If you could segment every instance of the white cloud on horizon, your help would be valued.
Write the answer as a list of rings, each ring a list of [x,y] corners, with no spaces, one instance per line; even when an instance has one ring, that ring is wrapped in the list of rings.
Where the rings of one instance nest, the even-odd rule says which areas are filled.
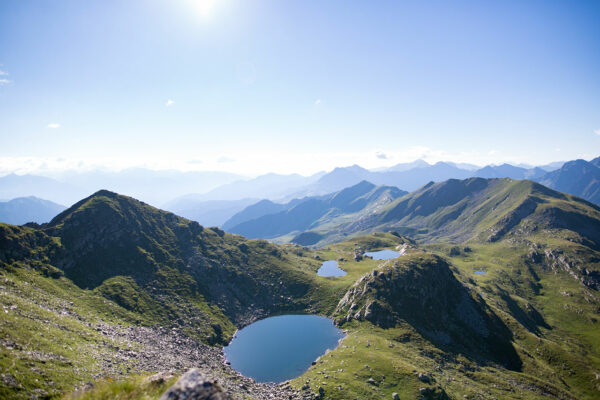
[[[166,103],[165,104],[166,107],[169,107],[173,105],[174,104],[176,103],[171,99],[168,99]]]
[[[376,155],[377,158],[385,160],[386,159],[388,159],[388,157],[385,153],[379,152],[377,152]]]
[[[47,128],[53,129],[57,129],[60,128],[61,125],[58,123],[49,123],[47,126]]]

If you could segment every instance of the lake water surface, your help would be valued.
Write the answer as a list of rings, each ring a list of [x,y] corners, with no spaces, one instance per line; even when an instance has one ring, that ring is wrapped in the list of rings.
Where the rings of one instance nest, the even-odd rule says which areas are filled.
[[[246,376],[254,379],[259,382],[280,382],[297,377],[307,370],[313,361],[330,349],[337,347],[339,340],[345,336],[343,332],[334,326],[332,321],[328,318],[314,315],[284,315],[264,319],[256,322],[238,331],[230,344],[223,349],[227,360],[231,363],[231,367]]]
[[[401,253],[396,251],[390,250],[379,250],[381,251],[369,252],[365,252],[364,254],[371,257],[376,260],[382,260],[393,259],[398,257],[402,255]]]
[[[327,277],[338,277],[346,275],[346,272],[338,267],[338,263],[334,260],[329,260],[331,261],[326,261],[322,263],[322,265],[316,273],[320,276]]]

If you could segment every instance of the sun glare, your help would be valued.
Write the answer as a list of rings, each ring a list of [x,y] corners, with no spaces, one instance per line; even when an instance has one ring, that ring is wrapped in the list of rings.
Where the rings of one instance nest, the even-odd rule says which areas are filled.
[[[217,0],[193,0],[196,9],[200,16],[206,18],[211,16],[216,3],[217,3]]]

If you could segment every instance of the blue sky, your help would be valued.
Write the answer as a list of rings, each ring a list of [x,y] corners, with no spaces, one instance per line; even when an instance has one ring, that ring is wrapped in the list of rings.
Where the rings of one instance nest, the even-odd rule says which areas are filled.
[[[532,164],[600,156],[600,1],[457,1],[197,0],[86,0],[3,0],[0,9],[0,172],[71,168],[146,166],[157,168],[224,170],[254,174],[271,171],[309,173],[355,163],[370,168],[422,158],[477,163],[524,162]]]

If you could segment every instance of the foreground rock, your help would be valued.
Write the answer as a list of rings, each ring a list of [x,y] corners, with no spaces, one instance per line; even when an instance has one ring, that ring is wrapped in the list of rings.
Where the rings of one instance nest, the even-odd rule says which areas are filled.
[[[200,369],[192,369],[185,374],[170,388],[160,398],[160,400],[233,400],[216,381],[213,381],[201,373]]]

